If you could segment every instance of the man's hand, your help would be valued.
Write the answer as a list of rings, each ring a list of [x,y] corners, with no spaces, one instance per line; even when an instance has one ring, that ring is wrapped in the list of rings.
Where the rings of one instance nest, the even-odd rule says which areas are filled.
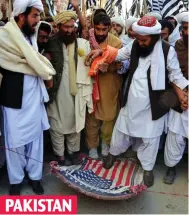
[[[79,1],[77,0],[69,0],[70,4],[73,4],[71,5],[75,8],[73,9],[79,8]]]
[[[87,58],[91,58],[93,60],[98,57],[102,55],[103,51],[99,49],[95,49],[97,50],[92,50],[88,56],[87,57]]]
[[[110,64],[104,63],[102,64],[100,64],[99,67],[99,71],[104,72],[102,73],[106,73],[108,69],[109,65]]]
[[[51,89],[53,86],[53,79],[46,81],[45,84],[47,89]]]
[[[123,63],[119,61],[114,62],[116,63],[116,68],[117,70],[121,70],[123,66]]]
[[[186,91],[178,90],[177,88],[176,92],[178,97],[181,104],[181,109],[184,111],[188,109],[188,92]]]

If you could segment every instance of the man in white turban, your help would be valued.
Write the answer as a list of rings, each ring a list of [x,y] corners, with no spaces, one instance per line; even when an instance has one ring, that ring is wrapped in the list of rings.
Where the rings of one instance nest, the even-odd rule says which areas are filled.
[[[133,17],[129,17],[126,21],[125,28],[126,26],[127,39],[127,43],[134,42],[132,41],[136,38],[136,34],[132,29],[132,25],[133,23],[138,21],[140,19]]]
[[[112,29],[116,31],[119,36],[119,37],[121,40],[123,44],[123,46],[127,45],[128,42],[127,37],[125,34],[126,33],[125,31],[125,27],[124,20],[120,17],[119,16],[111,18],[111,21]]]
[[[178,86],[181,90],[180,94],[184,94],[183,89],[188,86],[188,82],[181,72],[176,53],[173,47],[161,40],[161,26],[155,17],[149,16],[145,16],[137,22],[133,23],[132,28],[137,34],[136,39],[133,43],[132,47],[128,46],[124,47],[117,51],[117,56],[114,60],[118,61],[120,60],[131,59],[130,69],[128,74],[126,91],[124,95],[122,108],[119,114],[113,133],[109,154],[104,163],[104,168],[111,168],[118,155],[125,152],[132,144],[133,150],[137,151],[137,155],[144,170],[144,184],[149,187],[153,185],[154,181],[153,169],[155,164],[161,135],[163,133],[169,107],[165,108],[160,104],[161,98],[169,87],[170,87],[169,82],[171,82]],[[90,56],[94,57],[100,53],[99,49],[96,53],[91,53]]]
[[[43,6],[40,0],[15,0],[13,4],[13,16],[7,24],[0,31],[0,70],[3,76],[0,93],[0,104],[2,108],[4,123],[4,132],[5,140],[6,158],[9,180],[11,185],[10,190],[10,195],[20,195],[20,190],[22,182],[25,176],[25,170],[29,178],[29,183],[36,194],[40,195],[44,193],[44,190],[40,182],[42,177],[43,163],[43,131],[49,129],[48,119],[44,104],[49,98],[43,80],[50,80],[55,73],[54,69],[48,60],[38,53],[37,43],[35,35],[35,29],[40,19],[40,14],[43,10]]]
[[[180,28],[180,24],[178,22],[176,17],[172,16],[169,16],[165,18],[167,20],[172,24],[174,28],[173,32],[169,35],[168,41],[170,45],[175,46],[176,41],[180,39],[181,37],[179,29]]]
[[[160,13],[153,11],[145,15],[148,16],[153,16],[159,21],[163,20],[162,19],[162,17]]]
[[[184,152],[188,137],[188,104],[184,105],[183,103],[181,108],[185,111],[179,112],[172,109],[171,109],[169,114],[168,129],[168,133],[165,146],[164,159],[165,157],[165,163],[168,168],[164,179],[164,183],[169,184],[173,184],[175,179],[176,173],[176,165],[178,164],[182,157]],[[179,19],[178,19],[182,27],[182,38],[176,42],[175,47],[175,48],[178,58],[180,65],[181,70],[184,76],[188,79],[188,36],[189,12],[184,12],[180,14],[179,15]],[[188,94],[188,88],[186,91],[186,97]],[[177,92],[180,88],[176,88]]]

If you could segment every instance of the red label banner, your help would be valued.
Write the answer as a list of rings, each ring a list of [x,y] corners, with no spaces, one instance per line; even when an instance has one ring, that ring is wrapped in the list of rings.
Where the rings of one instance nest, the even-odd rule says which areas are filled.
[[[0,196],[0,215],[7,214],[29,214],[27,215],[34,214],[77,214],[77,197],[75,196],[20,196],[16,197],[8,196]]]

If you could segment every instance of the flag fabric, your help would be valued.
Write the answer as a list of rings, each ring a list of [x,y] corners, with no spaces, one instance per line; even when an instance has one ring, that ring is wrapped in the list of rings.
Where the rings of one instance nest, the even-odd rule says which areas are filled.
[[[111,17],[115,16],[114,5],[114,3],[117,1],[113,0],[114,1],[110,0],[107,0],[105,5],[104,8],[106,11],[107,15]]]
[[[96,0],[86,0],[86,9],[90,9],[89,8],[97,5],[97,4]]]
[[[165,0],[163,4],[163,7],[161,13],[163,18],[164,18],[168,16],[174,16],[186,10],[184,6],[184,4],[182,0]]]
[[[61,178],[63,182],[67,184],[71,187],[84,194],[96,198],[106,200],[112,200],[127,199],[132,197],[146,190],[146,186],[143,183],[143,170],[141,166],[137,163],[131,159],[128,159],[124,161],[116,161],[111,169],[107,169],[103,168],[103,162],[100,160],[94,160],[89,158],[85,158],[82,164],[77,166],[65,167],[66,166],[60,167],[55,165],[55,162],[51,162],[52,173],[56,174],[58,178]]]
[[[174,16],[184,11],[188,8],[188,0],[148,0],[146,1],[148,9],[151,13],[151,11],[159,12],[162,16],[164,18],[168,16]]]
[[[188,10],[188,0],[183,0],[184,5],[187,10]]]
[[[52,17],[56,15],[56,12],[53,1],[51,0],[46,0],[46,2],[49,12],[50,16],[52,16]]]

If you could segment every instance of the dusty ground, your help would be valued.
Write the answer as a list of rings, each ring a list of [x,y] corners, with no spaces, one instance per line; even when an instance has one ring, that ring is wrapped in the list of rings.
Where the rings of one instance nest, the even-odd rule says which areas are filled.
[[[43,180],[43,184],[45,189],[45,194],[50,195],[78,195],[78,213],[83,214],[188,214],[188,198],[183,195],[188,195],[188,167],[186,159],[181,161],[178,168],[178,173],[176,181],[174,185],[165,185],[162,181],[163,176],[165,171],[165,167],[163,163],[163,156],[161,153],[158,157],[157,163],[155,169],[155,182],[154,186],[150,188],[144,193],[132,199],[125,201],[103,201],[94,199],[81,195],[77,193],[73,190],[69,188],[53,175],[48,175],[49,169],[47,161],[45,165]],[[8,194],[8,190],[9,186],[7,177],[4,177],[3,181],[0,185],[0,195],[4,195]],[[33,195],[32,191],[25,181],[23,186],[22,193],[24,195]],[[167,194],[162,194],[159,192],[164,192]],[[176,196],[171,194],[177,194]]]

